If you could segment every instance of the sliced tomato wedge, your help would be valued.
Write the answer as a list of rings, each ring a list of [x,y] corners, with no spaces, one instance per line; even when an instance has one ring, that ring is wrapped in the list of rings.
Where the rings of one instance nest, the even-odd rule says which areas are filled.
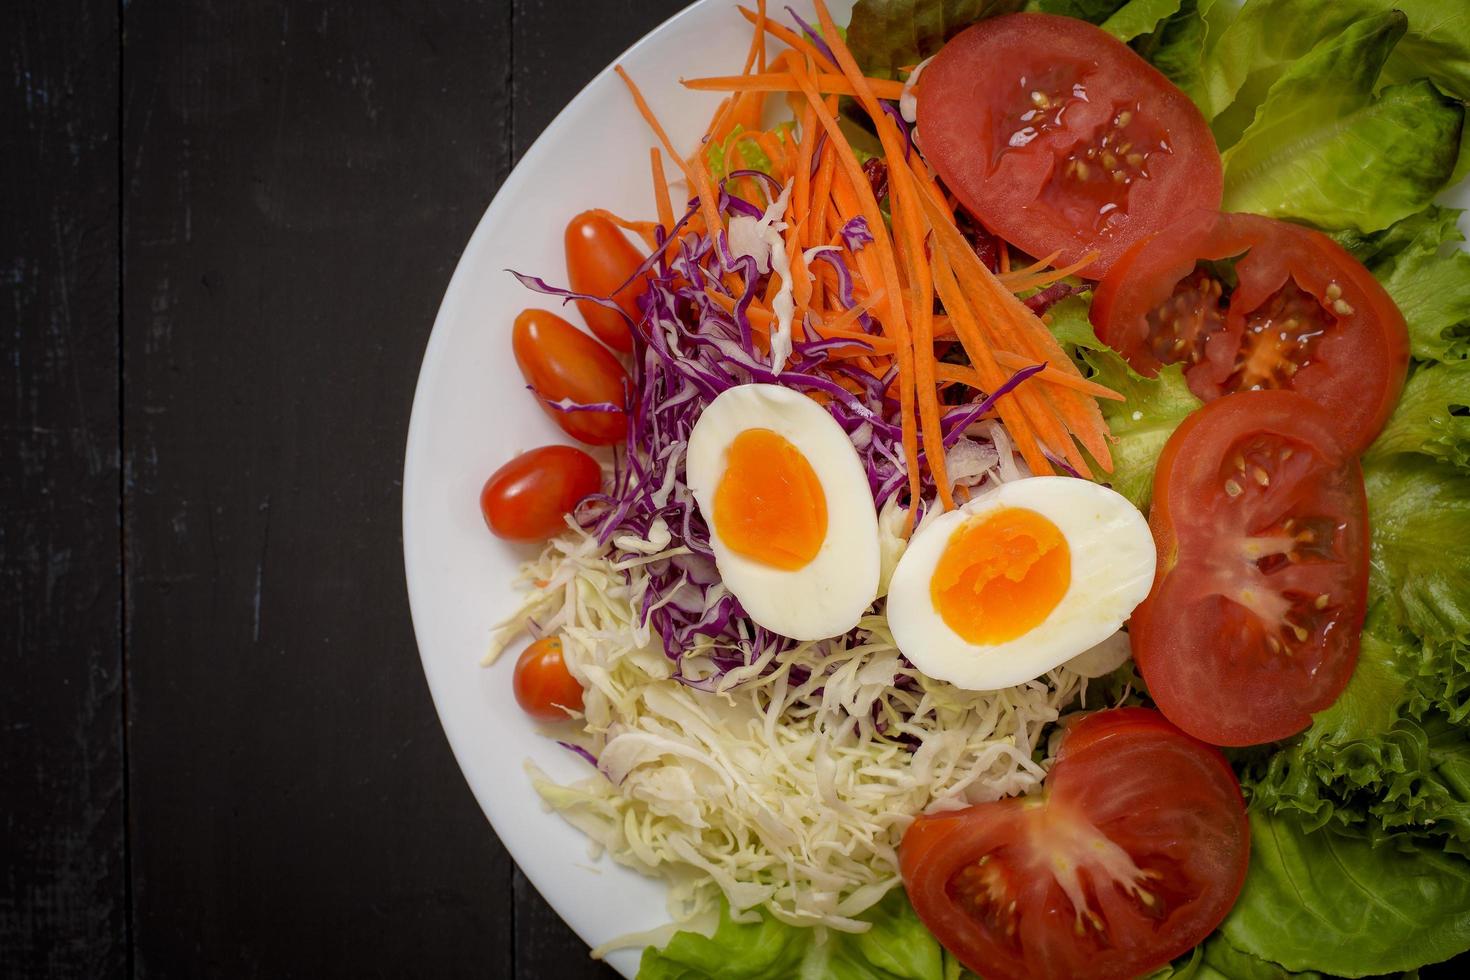
[[[1238,781],[1221,752],[1185,734],[1157,712],[1139,707],[1095,712],[1068,729],[1041,795],[980,804],[963,810],[918,818],[903,838],[899,855],[904,883],[917,914],[936,937],[970,969],[990,980],[1110,980],[1144,975],[1202,941],[1228,913],[1243,884],[1249,856],[1249,829]]]
[[[1285,390],[1235,393],[1209,403],[1188,417],[1168,440],[1157,465],[1150,522],[1158,552],[1158,568],[1151,594],[1132,614],[1129,630],[1134,657],[1156,705],[1181,729],[1212,744],[1239,746],[1273,741],[1301,731],[1342,692],[1354,668],[1366,605],[1368,562],[1367,502],[1359,463],[1335,441],[1340,422],[1306,397]]]
[[[1020,13],[983,20],[950,40],[924,69],[917,83],[917,121],[923,153],[964,207],[994,232],[1037,258],[1060,252],[1059,263],[1072,263],[1095,249],[1100,255],[1079,274],[1100,279],[1130,245],[1157,231],[1191,207],[1217,208],[1223,191],[1219,153],[1203,116],[1183,92],[1124,44],[1097,27],[1075,18],[1035,13]]]
[[[1182,363],[1192,392],[1206,401],[1238,390],[1292,389],[1322,404],[1337,419],[1339,440],[1351,452],[1361,452],[1377,435],[1397,401],[1405,379],[1410,350],[1404,318],[1385,290],[1361,264],[1323,233],[1256,215],[1194,212],[1128,252],[1098,286],[1091,315],[1100,339],[1119,350],[1135,369],[1151,377],[1165,364]],[[1224,264],[1235,259],[1232,273]]]

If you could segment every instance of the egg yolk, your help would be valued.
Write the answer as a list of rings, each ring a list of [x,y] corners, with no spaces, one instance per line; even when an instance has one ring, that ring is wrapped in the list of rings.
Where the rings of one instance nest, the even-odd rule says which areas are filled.
[[[742,430],[730,444],[724,472],[715,491],[713,521],[721,540],[735,553],[768,566],[790,571],[804,567],[816,557],[826,536],[828,517],[824,490],[810,463],[792,443],[776,432],[762,427]]]
[[[969,643],[996,644],[1016,639],[1037,626],[1058,604],[1069,588],[1071,571],[1070,552],[1066,539],[1052,522],[1035,511],[1021,508],[1004,508],[972,518],[951,534],[930,581],[933,605],[948,627]]]

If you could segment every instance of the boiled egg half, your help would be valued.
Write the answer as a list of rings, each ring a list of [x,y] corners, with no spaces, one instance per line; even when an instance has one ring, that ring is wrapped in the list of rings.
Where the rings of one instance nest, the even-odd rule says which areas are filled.
[[[1085,480],[1065,477],[1037,477],[1011,481],[934,520],[915,534],[894,572],[887,600],[887,619],[898,648],[923,673],[966,689],[984,691],[1006,688],[1039,677],[1115,633],[1150,590],[1156,562],[1154,542],[1142,513],[1118,493]]]
[[[875,599],[880,563],[876,510],[862,463],[846,432],[823,407],[804,394],[775,385],[751,384],[728,389],[704,409],[688,438],[686,480],[711,531],[711,545],[722,581],[753,620],[768,630],[799,640],[817,640],[850,631]]]

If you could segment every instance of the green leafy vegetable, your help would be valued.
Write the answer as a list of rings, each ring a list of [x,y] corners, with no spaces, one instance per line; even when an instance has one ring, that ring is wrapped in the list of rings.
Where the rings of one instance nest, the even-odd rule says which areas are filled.
[[[1322,227],[1376,232],[1424,208],[1447,181],[1457,159],[1464,109],[1424,81],[1386,88],[1376,99],[1373,94],[1380,71],[1407,27],[1407,18],[1397,10],[1358,20],[1302,57],[1275,82],[1242,138],[1222,155],[1225,171],[1224,208],[1304,221]]]
[[[819,943],[817,930],[787,925],[763,913],[759,922],[739,923],[732,921],[727,909],[722,909],[720,923],[711,938],[695,932],[679,932],[661,949],[645,949],[638,974],[639,980],[879,980],[947,980],[962,974],[915,914],[904,893],[897,889],[861,918],[873,923],[868,933],[850,934],[828,931]]]
[[[1376,461],[1364,470],[1372,526],[1370,596],[1384,603],[1393,620],[1421,639],[1470,643],[1470,475],[1425,457],[1400,455]]]
[[[1390,78],[1400,81],[1427,78],[1447,94],[1463,99],[1470,97],[1470,7],[1457,0],[1246,0],[1239,12],[1217,38],[1210,40],[1199,81],[1187,90],[1211,120],[1220,115],[1239,98],[1251,102],[1250,93],[1262,94],[1291,64],[1324,39],[1340,33],[1349,23],[1396,8],[1408,15],[1409,29],[1390,66]]]
[[[1212,32],[1223,29],[1222,18],[1211,19],[1216,6],[1215,0],[1183,0],[1176,13],[1162,21],[1152,32],[1133,41],[1134,49],[1148,60],[1175,84],[1188,91],[1198,86],[1201,78],[1205,51]]]
[[[1101,24],[1127,4],[1128,0],[1037,0],[1029,7],[1044,12],[1077,18],[1096,24]]]
[[[914,65],[937,52],[944,42],[969,25],[984,18],[1017,11],[1025,5],[1025,0],[859,0],[854,6],[846,37],[851,52],[865,72],[875,77],[896,77],[900,68]]]
[[[1181,6],[1181,0],[1131,0],[1111,15],[1101,25],[1102,29],[1125,42],[1154,31],[1160,23],[1178,12]]]
[[[1401,453],[1420,453],[1448,462],[1462,469],[1470,469],[1470,360],[1423,365],[1409,378],[1397,409],[1367,454],[1370,460]]]
[[[1111,447],[1114,469],[1109,479],[1112,487],[1140,508],[1146,508],[1151,495],[1154,469],[1164,444],[1183,419],[1202,404],[1190,391],[1179,365],[1168,366],[1155,378],[1146,378],[1133,371],[1119,354],[1097,339],[1088,319],[1088,302],[1080,297],[1073,297],[1052,307],[1050,327],[1059,341],[1073,349],[1074,355],[1092,379],[1126,396],[1124,401],[1100,401],[1103,416],[1117,442]]]
[[[1225,940],[1237,951],[1293,971],[1316,971],[1353,978],[1409,969],[1446,959],[1470,947],[1470,861],[1424,849],[1406,852],[1326,831],[1307,834],[1291,816],[1257,813],[1251,815],[1252,849],[1250,870],[1241,896],[1221,928]]]
[[[1355,243],[1355,251],[1390,293],[1407,321],[1414,356],[1424,360],[1456,360],[1470,354],[1470,255],[1452,246],[1464,240],[1457,223],[1462,212],[1453,209],[1433,207],[1400,222],[1378,237]]]

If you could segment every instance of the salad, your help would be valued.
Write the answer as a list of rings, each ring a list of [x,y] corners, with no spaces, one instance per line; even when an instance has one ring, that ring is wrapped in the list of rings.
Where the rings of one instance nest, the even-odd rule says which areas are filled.
[[[1463,100],[1470,98],[1470,10],[1456,0],[859,0],[845,26],[818,0],[813,19],[758,3],[741,73],[680,81],[716,96],[700,143],[676,146],[630,76],[617,69],[650,129],[651,218],[585,211],[565,227],[566,283],[515,272],[543,301],[515,318],[510,344],[530,394],[573,441],[517,455],[486,481],[479,504],[495,536],[545,545],[523,569],[523,606],[496,633],[486,663],[519,646],[511,682],[520,705],[589,770],[568,786],[527,765],[542,799],[618,862],[669,883],[669,926],[611,944],[644,946],[640,978],[1226,978],[1404,976],[1470,949],[1470,256],[1457,249],[1459,213],[1435,200],[1470,169]]]

